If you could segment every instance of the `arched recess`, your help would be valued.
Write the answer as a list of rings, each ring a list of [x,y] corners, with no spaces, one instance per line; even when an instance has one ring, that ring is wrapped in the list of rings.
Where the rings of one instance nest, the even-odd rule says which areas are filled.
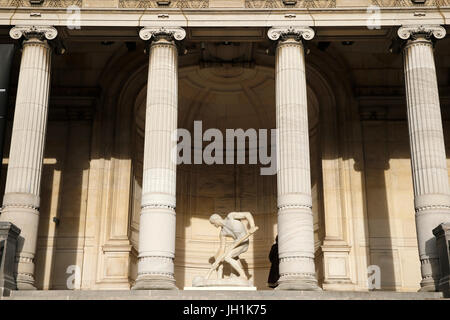
[[[129,288],[136,276],[137,246],[140,201],[139,186],[139,173],[143,169],[131,159],[142,158],[142,153],[132,146],[141,144],[133,113],[135,106],[145,104],[145,88],[147,81],[148,57],[139,52],[131,53],[119,53],[111,60],[104,77],[105,92],[95,119],[89,186],[88,209],[88,228],[84,250],[84,261],[82,277],[82,288]],[[314,208],[322,208],[322,221],[316,220],[316,269],[325,289],[336,290],[358,290],[366,288],[367,242],[365,235],[366,227],[364,214],[363,183],[359,168],[362,156],[360,146],[357,142],[360,138],[358,114],[348,86],[341,78],[342,68],[329,55],[314,51],[307,59],[307,74],[309,103],[319,110],[320,124],[317,128],[320,138],[312,143],[320,144],[320,179],[324,182],[316,192],[319,200]],[[271,244],[267,237],[255,259],[261,261],[253,266],[263,272],[268,268],[267,254]],[[207,267],[208,246],[200,257],[207,262],[191,263],[201,269]],[[180,266],[188,261],[177,252],[176,264]],[[245,94],[257,105],[259,98],[250,91]],[[177,211],[190,200],[185,196],[182,201],[178,200]],[[267,121],[267,113],[255,113],[261,122]],[[257,66],[270,74],[274,72],[272,67]],[[177,179],[177,185],[185,187],[186,179]],[[180,70],[181,77],[183,69],[198,68],[197,66],[183,66]],[[179,224],[186,219],[178,219],[177,230],[184,227]],[[195,120],[195,113],[189,117],[184,121]],[[190,285],[187,279],[183,279],[183,285]],[[206,90],[202,97],[206,99],[209,94]],[[276,207],[272,215],[276,220]],[[275,230],[270,233],[274,238]],[[265,275],[259,275],[260,281]],[[277,189],[272,186],[272,192]]]
[[[217,249],[218,244],[217,231],[208,221],[209,216],[215,212],[224,215],[232,211],[250,211],[260,229],[253,238],[248,252],[241,256],[254,285],[261,289],[267,289],[267,277],[270,266],[268,253],[276,235],[276,175],[264,176],[259,173],[261,166],[248,164],[248,157],[245,164],[225,165],[187,164],[179,165],[177,169],[177,233],[175,267],[177,284],[180,288],[191,285],[194,276],[205,274],[210,266],[209,262]],[[241,66],[201,67],[196,64],[179,68],[179,102],[178,127],[188,129],[193,137],[193,129],[194,121],[202,121],[202,133],[208,129],[220,129],[224,138],[226,129],[275,129],[275,88],[273,67],[262,66],[246,67]],[[318,132],[319,116],[319,105],[313,92],[309,89],[309,105],[311,157],[315,159],[312,164],[313,197],[317,248],[321,241],[323,230],[322,215],[320,152]],[[136,137],[134,168],[140,168],[134,173],[135,181],[135,196],[133,196],[133,207],[131,232],[137,235],[140,206],[140,185],[142,166],[145,105],[146,87],[138,94],[135,104]],[[320,258],[317,263],[317,269],[321,270]]]

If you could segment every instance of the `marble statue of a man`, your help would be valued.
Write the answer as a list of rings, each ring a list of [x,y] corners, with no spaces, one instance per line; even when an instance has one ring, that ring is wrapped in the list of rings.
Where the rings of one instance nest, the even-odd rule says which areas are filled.
[[[196,277],[193,282],[194,286],[234,285],[248,285],[248,280],[245,274],[242,264],[239,259],[239,255],[247,251],[249,246],[249,237],[258,229],[250,212],[231,212],[223,219],[219,214],[212,214],[209,220],[211,224],[220,229],[220,242],[218,250],[214,257],[215,260],[210,269],[206,277]],[[232,268],[236,271],[238,277],[223,279],[223,262],[229,263]],[[212,272],[217,269],[217,279],[209,279]],[[227,248],[226,243],[226,237],[232,238],[234,240]],[[247,220],[249,225],[248,230],[242,220]]]
[[[222,278],[223,274],[223,265],[220,260],[225,261],[230,264],[233,269],[237,272],[240,278],[246,278],[242,265],[239,259],[239,255],[247,251],[249,246],[249,236],[257,230],[252,215],[248,212],[230,212],[224,220],[219,214],[213,214],[210,218],[210,223],[219,228],[220,228],[220,243],[218,251],[214,257],[215,261],[219,263],[218,279]],[[226,237],[231,237],[234,241],[229,250],[225,251]],[[249,223],[250,228],[248,231],[241,219],[246,219]],[[224,257],[220,259],[222,255]]]

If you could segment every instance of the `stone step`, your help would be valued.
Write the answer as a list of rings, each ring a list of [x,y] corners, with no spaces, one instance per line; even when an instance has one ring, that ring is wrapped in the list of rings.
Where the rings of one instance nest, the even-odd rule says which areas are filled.
[[[443,299],[442,293],[436,292],[403,292],[381,291],[359,292],[329,291],[322,291],[318,292],[308,291],[277,291],[273,290],[249,291],[209,291],[205,290],[199,291],[192,290],[187,291],[181,290],[174,291],[160,290],[142,290],[136,291],[124,290],[46,290],[38,290],[34,291],[12,291],[10,296],[1,298],[7,300],[116,300],[430,300]]]

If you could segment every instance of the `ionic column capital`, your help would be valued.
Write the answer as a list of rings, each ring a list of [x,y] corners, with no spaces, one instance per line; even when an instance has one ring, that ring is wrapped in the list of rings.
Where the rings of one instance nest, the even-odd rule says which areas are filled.
[[[280,39],[283,41],[287,39],[294,39],[298,41],[303,40],[309,40],[313,39],[315,35],[315,31],[311,28],[306,26],[285,26],[281,27],[273,27],[269,29],[268,34],[269,39],[275,41]]]
[[[161,38],[165,38],[169,40],[175,40],[179,41],[183,40],[186,36],[186,32],[183,28],[179,27],[145,27],[140,30],[139,35],[142,40],[150,40],[152,37],[156,40]]]
[[[446,36],[446,32],[445,28],[439,25],[409,25],[403,26],[399,28],[397,33],[400,38],[404,40],[414,40],[423,39],[430,40],[434,37],[436,39],[442,39]]]
[[[42,40],[46,39],[48,40],[52,40],[56,38],[58,33],[55,27],[49,26],[16,26],[11,29],[9,33],[11,38],[18,40],[23,37],[28,40],[31,39],[35,39]]]

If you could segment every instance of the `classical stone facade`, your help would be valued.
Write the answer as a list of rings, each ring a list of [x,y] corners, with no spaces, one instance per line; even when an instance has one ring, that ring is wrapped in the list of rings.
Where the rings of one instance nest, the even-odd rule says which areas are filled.
[[[269,252],[277,234],[279,241],[279,290],[367,291],[374,288],[397,291],[436,291],[440,278],[438,252],[432,230],[442,223],[450,222],[449,154],[450,144],[450,64],[447,58],[450,51],[446,22],[450,17],[450,1],[320,0],[316,1],[208,0],[165,1],[141,0],[0,0],[0,43],[18,44],[11,74],[10,106],[0,187],[3,196],[0,220],[10,222],[20,229],[16,259],[17,289],[101,289],[181,289],[192,285],[192,278],[208,270],[218,238],[208,219],[212,213],[251,212],[259,229],[241,258],[248,277],[259,290],[268,290]],[[199,158],[211,139],[192,143],[193,163],[176,164],[177,146],[172,134],[180,128],[194,136],[211,129],[226,136],[227,129],[277,129],[276,143],[268,144],[277,161],[277,174],[260,174],[267,163],[248,163],[253,150],[250,141],[244,149],[247,162],[205,163]]]

